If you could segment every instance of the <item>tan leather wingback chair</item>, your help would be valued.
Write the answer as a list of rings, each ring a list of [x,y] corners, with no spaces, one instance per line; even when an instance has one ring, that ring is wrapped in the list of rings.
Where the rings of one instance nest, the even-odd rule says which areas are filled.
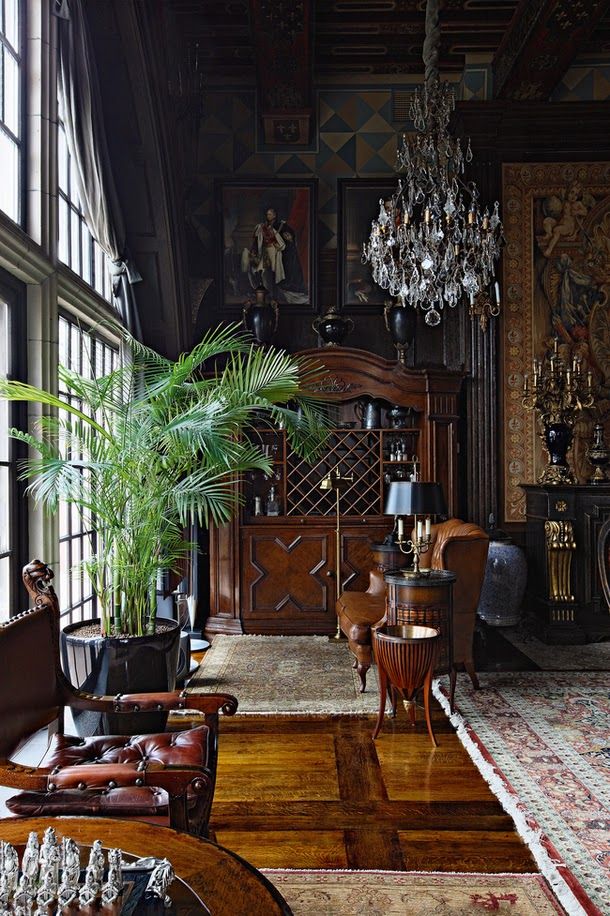
[[[420,557],[421,568],[449,569],[457,574],[453,590],[453,667],[450,677],[450,698],[452,709],[458,670],[466,669],[476,690],[479,686],[473,660],[473,640],[477,606],[485,572],[489,540],[484,530],[477,525],[454,518],[431,526],[431,548]],[[366,683],[366,674],[372,660],[371,629],[383,619],[385,612],[385,588],[382,572],[375,570],[370,575],[370,585],[366,592],[343,592],[337,602],[337,612],[341,628],[348,640],[349,647],[354,655],[363,691]],[[408,557],[404,557],[404,566],[410,562]]]
[[[432,542],[431,548],[420,557],[421,568],[444,569],[453,571],[457,576],[453,589],[453,666],[450,677],[450,703],[453,708],[457,671],[463,669],[467,671],[475,689],[479,689],[479,682],[474,668],[473,653],[473,641],[477,607],[485,573],[489,542],[487,533],[476,524],[453,518],[432,526],[431,532]]]

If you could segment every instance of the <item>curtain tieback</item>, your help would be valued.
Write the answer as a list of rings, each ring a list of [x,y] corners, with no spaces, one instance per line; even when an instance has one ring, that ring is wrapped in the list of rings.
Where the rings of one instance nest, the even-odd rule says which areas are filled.
[[[127,258],[119,258],[111,261],[111,273],[113,288],[116,294],[120,281],[120,277],[126,274],[129,283],[132,284],[142,281],[142,277],[137,269],[131,260]]]

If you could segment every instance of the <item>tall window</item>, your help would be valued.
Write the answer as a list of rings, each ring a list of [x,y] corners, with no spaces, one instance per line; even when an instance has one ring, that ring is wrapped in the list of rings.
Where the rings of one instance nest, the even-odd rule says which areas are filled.
[[[22,91],[21,22],[22,0],[0,0],[0,199],[0,209],[16,222],[21,222],[22,174]]]
[[[105,253],[92,236],[86,224],[78,194],[74,164],[68,150],[64,127],[60,119],[58,127],[58,181],[59,203],[59,258],[64,263],[109,302],[112,300],[109,261]]]
[[[24,487],[17,481],[17,462],[24,454],[24,447],[8,437],[8,429],[13,426],[23,428],[26,421],[27,412],[23,405],[7,402],[0,399],[0,622],[28,606],[23,587],[20,583],[20,568],[27,560],[25,538],[26,523],[25,512],[25,500],[21,498]],[[0,377],[23,377],[25,341],[20,319],[23,311],[21,298],[12,288],[0,283]]]
[[[96,616],[96,599],[89,581],[81,565],[90,555],[95,543],[95,523],[91,517],[82,517],[76,507],[62,503],[59,512],[60,560],[60,577],[59,588],[63,622],[68,624]],[[59,362],[86,378],[99,378],[116,368],[118,363],[118,350],[107,342],[94,335],[72,319],[60,315],[59,322]],[[60,389],[60,396],[81,409],[83,405],[72,395]],[[82,486],[87,487],[88,481],[84,473]]]

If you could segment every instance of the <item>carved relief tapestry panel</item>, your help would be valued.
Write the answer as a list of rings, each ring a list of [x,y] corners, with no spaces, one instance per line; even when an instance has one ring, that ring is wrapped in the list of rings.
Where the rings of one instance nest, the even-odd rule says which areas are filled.
[[[532,358],[543,356],[550,348],[553,338],[557,336],[563,357],[581,357],[585,371],[592,370],[596,396],[594,407],[581,413],[574,430],[574,445],[567,458],[579,482],[586,483],[592,472],[585,453],[591,441],[593,424],[601,419],[606,428],[606,443],[610,442],[610,163],[547,163],[543,164],[505,164],[503,168],[503,215],[507,244],[504,254],[504,280],[505,302],[502,342],[503,414],[503,501],[505,522],[522,522],[525,515],[525,499],[519,483],[535,483],[546,462],[538,435],[535,411],[525,411],[522,405],[524,374],[532,372]]]

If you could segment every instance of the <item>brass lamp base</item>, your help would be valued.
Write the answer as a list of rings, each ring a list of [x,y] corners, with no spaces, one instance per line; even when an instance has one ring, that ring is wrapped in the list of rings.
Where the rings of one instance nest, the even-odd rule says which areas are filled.
[[[430,572],[428,568],[416,570],[412,568],[406,569],[400,569],[400,575],[407,579],[414,579],[429,576]]]

